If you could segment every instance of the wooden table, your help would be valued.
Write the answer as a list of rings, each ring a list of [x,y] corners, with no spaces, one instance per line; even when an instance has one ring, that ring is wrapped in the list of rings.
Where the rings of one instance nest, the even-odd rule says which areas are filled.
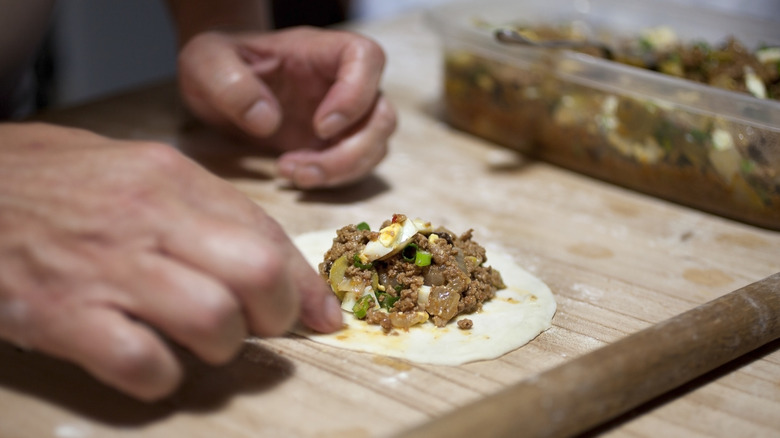
[[[375,224],[397,212],[427,219],[458,231],[473,227],[479,242],[502,245],[522,265],[550,285],[559,304],[552,328],[526,346],[499,359],[454,367],[428,366],[334,349],[293,336],[267,340],[249,339],[241,356],[227,367],[210,368],[181,352],[189,376],[180,391],[169,399],[153,404],[138,403],[100,384],[72,365],[0,343],[0,436],[76,438],[136,435],[155,437],[330,437],[351,438],[393,435],[625,337],[779,271],[780,234],[719,218],[602,183],[543,163],[527,161],[509,151],[449,128],[439,117],[440,62],[438,41],[416,14],[391,21],[356,26],[382,43],[390,57],[383,88],[398,108],[401,123],[388,157],[367,182],[344,190],[305,193],[289,189],[274,178],[273,161],[267,157],[255,157],[208,130],[184,124],[172,84],[163,84],[90,104],[45,115],[44,120],[87,128],[115,137],[158,140],[175,144],[257,201],[292,234],[364,221]],[[775,341],[591,432],[605,436],[780,436],[780,342]]]

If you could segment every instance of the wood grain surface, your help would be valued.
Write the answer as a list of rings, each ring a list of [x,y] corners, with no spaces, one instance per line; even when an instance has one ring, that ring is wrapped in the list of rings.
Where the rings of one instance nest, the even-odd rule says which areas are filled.
[[[429,438],[461,436],[515,437],[521,430],[524,437],[565,437],[581,433],[682,385],[724,364],[780,338],[780,272],[662,322],[511,386],[481,400],[459,408],[399,436],[405,438]]]
[[[422,365],[330,348],[295,336],[248,340],[240,356],[227,367],[206,367],[184,351],[178,352],[188,372],[183,386],[172,398],[153,404],[138,403],[100,384],[78,368],[33,352],[24,352],[0,343],[0,437],[174,437],[286,437],[347,438],[392,436],[428,422],[609,345],[780,271],[780,233],[741,224],[611,186],[543,163],[533,162],[489,143],[450,129],[439,118],[440,59],[438,42],[417,14],[396,20],[355,26],[384,45],[389,57],[383,88],[399,110],[400,124],[389,155],[370,179],[352,187],[332,191],[298,192],[276,180],[272,157],[257,156],[247,146],[235,145],[203,127],[185,123],[170,83],[75,108],[48,113],[44,120],[87,128],[116,137],[159,140],[174,144],[258,202],[292,234],[364,221],[376,224],[396,212],[428,219],[457,231],[473,228],[476,240],[502,248],[551,287],[559,305],[551,328],[526,346],[495,360],[450,367]],[[780,343],[775,341],[586,433],[590,435],[625,437],[681,436],[691,437],[778,436],[780,429]]]

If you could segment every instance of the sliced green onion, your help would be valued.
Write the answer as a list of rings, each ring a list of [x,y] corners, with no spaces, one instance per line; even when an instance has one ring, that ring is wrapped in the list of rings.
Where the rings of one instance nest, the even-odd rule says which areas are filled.
[[[360,259],[359,254],[355,254],[353,258],[353,263],[355,267],[362,269],[372,269],[373,267],[373,263],[369,262],[368,264],[363,264]]]
[[[710,51],[711,49],[710,45],[705,41],[698,41],[693,45],[698,48],[705,53]]]
[[[401,254],[404,260],[411,262],[415,261],[416,254],[419,247],[414,243],[410,243],[402,250]]]
[[[357,224],[356,228],[359,230],[363,231],[366,230],[370,230],[370,228],[369,224],[365,222],[360,222],[362,223]]]
[[[417,251],[415,257],[415,264],[418,266],[422,267],[427,266],[431,264],[431,257],[432,259],[431,253],[430,253],[426,251]]]
[[[401,297],[393,296],[385,292],[377,292],[377,298],[380,303],[381,307],[390,310],[397,301]]]
[[[708,138],[708,137],[707,133],[701,130],[695,129],[693,129],[689,131],[690,137],[697,143],[701,144],[705,142]]]
[[[649,52],[653,50],[653,45],[651,41],[649,39],[645,38],[641,38],[640,40],[639,38],[639,43],[641,50],[645,52]]]
[[[396,302],[400,299],[400,297],[394,296],[387,294],[384,301],[383,305],[387,310],[391,309]]]
[[[748,159],[743,159],[740,164],[740,170],[741,170],[743,174],[752,174],[756,167],[754,162]]]
[[[371,295],[364,295],[356,302],[352,309],[353,313],[357,319],[361,319],[365,318],[372,302],[373,302]]]

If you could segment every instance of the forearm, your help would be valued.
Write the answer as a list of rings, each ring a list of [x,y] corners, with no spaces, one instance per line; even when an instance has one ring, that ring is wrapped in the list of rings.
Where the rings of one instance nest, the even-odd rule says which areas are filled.
[[[183,46],[190,38],[199,33],[210,30],[269,30],[272,25],[270,2],[265,0],[165,0],[176,25],[179,45]]]

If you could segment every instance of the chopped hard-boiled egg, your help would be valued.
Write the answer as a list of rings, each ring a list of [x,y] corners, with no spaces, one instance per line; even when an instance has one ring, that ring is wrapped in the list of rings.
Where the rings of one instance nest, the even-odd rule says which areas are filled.
[[[341,306],[342,309],[351,313],[352,313],[355,305],[359,299],[365,296],[369,296],[374,303],[376,308],[381,308],[377,300],[372,287],[370,286],[366,286],[361,293],[354,291],[349,291],[345,293]]]
[[[645,29],[642,33],[642,40],[653,49],[663,51],[672,49],[678,42],[677,34],[670,28],[666,26],[661,26]]]
[[[421,285],[418,290],[418,297],[417,301],[420,308],[425,309],[427,306],[431,290],[431,286],[425,285]]]
[[[735,147],[733,138],[730,133],[726,130],[720,128],[713,130],[711,137],[713,148],[716,150],[724,150],[731,149]]]
[[[767,98],[767,93],[766,88],[761,78],[757,75],[753,69],[748,66],[744,66],[744,70],[746,87],[751,94],[756,97],[763,99]]]
[[[379,231],[376,239],[369,241],[364,249],[359,256],[362,262],[365,263],[392,256],[405,247],[412,240],[413,236],[419,232],[425,234],[429,234],[432,230],[431,222],[426,222],[419,219],[412,220],[406,219],[400,222],[394,222]]]
[[[780,47],[769,47],[758,50],[756,53],[756,56],[760,62],[765,64],[772,63],[780,61]]]

